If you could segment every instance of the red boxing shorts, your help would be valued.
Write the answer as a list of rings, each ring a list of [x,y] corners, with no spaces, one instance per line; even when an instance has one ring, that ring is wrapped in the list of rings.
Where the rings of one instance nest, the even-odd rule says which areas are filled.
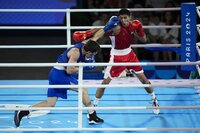
[[[104,77],[105,78],[111,77],[109,78],[119,77],[122,72],[126,69],[130,70],[130,69],[134,70],[134,71],[136,74],[143,73],[143,71],[142,66],[107,66]],[[111,55],[109,63],[118,63],[123,62],[138,63],[139,61],[137,57],[133,51],[131,50],[128,54],[124,55]]]

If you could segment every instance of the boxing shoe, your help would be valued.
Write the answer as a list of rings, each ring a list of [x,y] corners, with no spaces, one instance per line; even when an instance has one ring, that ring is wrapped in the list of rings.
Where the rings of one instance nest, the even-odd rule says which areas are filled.
[[[156,107],[159,107],[158,101],[156,97],[153,99],[152,100],[152,106],[156,108],[153,108],[153,113],[157,115],[161,112],[160,111],[159,108]]]
[[[98,117],[96,113],[96,112],[95,110],[92,114],[88,114],[88,123],[91,124],[99,124],[104,122],[104,120]]]
[[[27,110],[23,110],[25,111],[15,111],[14,122],[17,128],[18,127],[20,126],[20,123],[23,117],[28,116],[30,112]]]

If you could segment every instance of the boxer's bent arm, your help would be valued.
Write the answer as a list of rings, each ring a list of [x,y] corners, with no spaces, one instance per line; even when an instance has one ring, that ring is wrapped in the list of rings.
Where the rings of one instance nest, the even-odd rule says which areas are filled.
[[[105,31],[102,29],[101,29],[97,31],[91,39],[92,40],[96,41],[100,38],[105,34]]]

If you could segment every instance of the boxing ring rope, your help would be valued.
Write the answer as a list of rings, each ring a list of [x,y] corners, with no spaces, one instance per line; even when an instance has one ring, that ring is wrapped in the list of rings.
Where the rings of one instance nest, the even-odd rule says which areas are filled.
[[[49,29],[54,30],[67,30],[67,47],[70,47],[71,45],[71,29],[78,29],[78,30],[82,29],[101,28],[102,26],[99,27],[95,26],[71,26],[71,24],[70,19],[71,21],[70,13],[73,12],[116,12],[120,10],[121,9],[0,9],[0,12],[65,12],[66,14],[66,26],[0,26],[0,30],[6,30],[10,29],[19,30],[45,30]],[[131,8],[128,10],[133,11],[179,11],[182,9],[180,8]],[[172,26],[144,26],[144,28],[179,28],[182,26],[178,25],[174,25],[176,26],[170,25]],[[63,47],[61,46],[56,46],[54,47],[49,47],[47,48]],[[17,46],[20,47],[24,47],[22,46]],[[4,48],[7,46],[3,46]],[[45,47],[44,45],[43,47]],[[0,48],[2,48],[1,46]],[[8,47],[9,49],[9,46]]]
[[[12,128],[8,129],[0,129],[0,133],[2,131],[11,132],[28,131],[103,131],[101,130],[106,131],[117,131],[115,132],[120,131],[199,131],[200,129],[200,128],[80,128],[82,129],[78,128]]]
[[[118,106],[114,106],[116,107],[25,107],[21,108],[17,107],[19,108],[12,107],[0,108],[0,110],[87,110],[91,109],[100,110],[142,110],[158,108],[161,109],[200,109],[200,106],[161,106],[157,107],[147,106],[128,106],[124,107]]]
[[[0,89],[4,89],[7,88],[7,89],[16,88],[24,89],[29,88],[34,88],[38,89],[45,88],[71,88],[86,87],[91,88],[96,87],[94,88],[105,87],[111,87],[115,89],[117,88],[124,87],[128,87],[127,89],[131,87],[143,87],[141,88],[146,87],[180,87],[180,85],[174,84],[154,84],[156,85],[152,84],[142,84],[126,85],[114,85],[110,84],[112,85],[0,85]],[[200,86],[200,82],[199,84],[192,84],[185,83],[181,84],[181,86],[188,87]]]
[[[196,7],[196,10],[199,17],[200,17],[200,6]]]
[[[83,29],[81,30],[85,29],[83,30],[94,28],[103,28],[103,26],[83,26],[85,27],[79,26],[72,26],[68,27],[64,26],[0,26],[0,29],[3,30],[11,30],[9,29],[16,30],[63,30],[72,29],[70,30],[74,29],[78,30]],[[181,25],[168,25],[164,26],[144,26],[144,29],[157,28],[161,29],[162,28],[166,29],[167,28],[181,28]]]
[[[199,42],[195,45],[200,46],[200,42]],[[199,28],[199,30],[200,30],[200,29]]]
[[[72,46],[66,45],[0,45],[0,48],[4,49],[3,48],[7,49],[18,48],[18,49],[21,48],[68,48]],[[154,44],[148,43],[150,44],[132,44],[131,46],[132,48],[136,48],[151,47],[181,47],[181,44]],[[103,48],[110,48],[113,46],[106,44],[101,44],[100,47]]]
[[[116,9],[0,9],[0,12],[116,12],[120,10],[120,8]],[[177,7],[173,8],[129,8],[130,11],[180,11],[181,9],[180,7]]]
[[[29,131],[103,131],[161,131],[200,131],[200,128],[82,128],[82,110],[94,109],[99,110],[112,110],[145,109],[153,109],[156,107],[148,106],[144,106],[108,107],[82,107],[82,87],[115,87],[115,88],[123,86],[124,87],[139,87],[162,86],[162,84],[153,85],[147,84],[123,85],[83,85],[83,66],[110,66],[108,65],[117,66],[122,66],[126,64],[126,66],[135,66],[139,65],[146,66],[164,66],[169,65],[167,66],[182,65],[194,65],[199,66],[200,62],[146,62],[141,63],[94,63],[96,64],[90,63],[78,63],[80,64],[72,63],[13,63],[0,63],[0,67],[41,67],[64,66],[79,66],[79,84],[77,85],[0,85],[0,89],[3,88],[30,88],[28,87],[35,88],[53,88],[74,87],[78,87],[80,91],[78,93],[78,107],[45,107],[11,108],[12,107],[1,108],[0,104],[0,110],[43,110],[78,110],[78,128],[4,128],[0,128],[0,132],[4,132],[6,131],[10,132]],[[67,24],[66,26],[0,26],[0,30],[6,30],[10,29],[17,30],[43,30],[47,29],[58,30],[67,30],[67,45],[48,46],[48,45],[37,46],[33,45],[29,46],[22,45],[4,46],[0,46],[0,48],[65,48],[71,46],[71,29],[85,29],[96,28],[93,26],[87,26],[83,27],[79,26],[70,26],[70,12],[109,12],[118,11],[121,9],[0,9],[0,12],[66,12],[66,16]],[[133,8],[135,9],[130,9],[130,11],[180,11],[182,8]],[[200,106],[162,106],[158,109],[199,109]],[[141,45],[139,44],[132,47],[180,47],[182,44],[175,44],[168,46],[157,44]],[[181,28],[180,24],[175,26],[144,26],[144,28]],[[182,84],[185,86],[200,86],[200,84],[191,85],[187,84]],[[173,87],[181,85],[175,85],[170,84],[169,86]],[[112,47],[103,45],[102,48]],[[198,16],[200,7],[197,7]],[[197,45],[198,47],[200,45],[198,42]],[[197,27],[200,27],[198,24]]]
[[[81,66],[79,67],[88,66],[125,66],[123,65],[128,66],[136,66],[140,65],[145,66],[168,66],[185,65],[200,65],[200,61],[196,61],[198,62],[146,62],[130,63],[125,62],[117,63],[0,63],[0,67],[44,67],[61,66]]]

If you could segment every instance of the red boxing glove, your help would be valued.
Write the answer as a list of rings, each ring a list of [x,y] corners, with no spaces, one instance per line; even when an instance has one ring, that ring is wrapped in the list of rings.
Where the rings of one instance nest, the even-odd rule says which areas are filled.
[[[93,35],[92,30],[88,30],[86,31],[77,31],[73,33],[73,38],[76,42],[80,42],[83,41],[88,37],[92,36]]]
[[[137,20],[132,21],[134,22],[130,22],[129,27],[130,32],[133,33],[131,32],[135,32],[139,35],[137,36],[143,37],[145,33],[144,34],[144,30],[141,22]]]

